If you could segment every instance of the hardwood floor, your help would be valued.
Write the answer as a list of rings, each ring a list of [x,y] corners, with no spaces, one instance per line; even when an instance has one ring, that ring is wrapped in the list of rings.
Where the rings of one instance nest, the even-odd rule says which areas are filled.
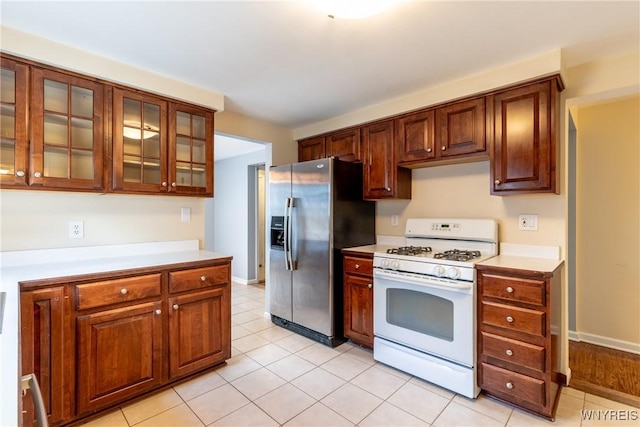
[[[579,390],[634,406],[640,407],[640,355],[582,342],[569,341],[569,365],[571,369],[571,381],[570,386]]]

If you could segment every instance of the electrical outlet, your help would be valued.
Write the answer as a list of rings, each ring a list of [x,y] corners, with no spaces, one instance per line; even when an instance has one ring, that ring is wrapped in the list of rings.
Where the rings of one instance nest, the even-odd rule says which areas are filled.
[[[190,222],[191,220],[191,208],[187,207],[182,207],[181,210],[181,221],[184,222]]]
[[[398,216],[399,215],[395,214],[391,216],[391,225],[394,226],[398,226]]]
[[[538,214],[519,214],[518,219],[518,229],[526,231],[538,231]]]
[[[69,224],[69,238],[74,239],[80,239],[84,237],[84,234],[83,221],[70,221]]]

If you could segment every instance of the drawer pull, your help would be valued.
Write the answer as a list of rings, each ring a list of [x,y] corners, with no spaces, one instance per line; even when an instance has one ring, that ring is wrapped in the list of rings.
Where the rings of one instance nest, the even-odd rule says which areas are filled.
[[[506,290],[507,293],[513,293],[513,291],[514,291],[512,287],[507,287]]]
[[[512,356],[513,355],[513,351],[511,349],[507,349],[505,352],[508,356]]]
[[[372,283],[368,284],[368,288],[371,289],[372,288],[372,284],[370,284]]]
[[[161,311],[162,310],[159,309],[155,310],[155,313],[158,315],[162,314],[161,313]]]
[[[173,307],[174,310],[178,310],[179,306],[178,304],[174,304]]]
[[[204,282],[206,281],[206,275],[205,277],[204,275],[200,277],[200,279],[203,283]]]
[[[355,268],[358,269],[360,268],[360,265],[359,264],[355,264]]]
[[[513,385],[511,382],[508,382],[505,384],[506,388],[511,389],[513,389],[514,386]]]
[[[515,319],[511,316],[507,316],[506,319],[507,322],[512,323],[514,320]]]
[[[122,295],[126,295],[128,292],[129,291],[125,288],[122,288],[120,292]]]

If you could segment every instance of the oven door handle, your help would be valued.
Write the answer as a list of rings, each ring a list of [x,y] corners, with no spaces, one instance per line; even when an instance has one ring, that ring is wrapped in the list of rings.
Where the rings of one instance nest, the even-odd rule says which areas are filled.
[[[391,280],[408,282],[419,285],[453,291],[465,291],[473,289],[473,282],[464,282],[456,283],[448,282],[445,284],[436,283],[433,279],[417,277],[413,275],[400,274],[379,269],[374,269],[374,278],[377,277],[383,278]]]

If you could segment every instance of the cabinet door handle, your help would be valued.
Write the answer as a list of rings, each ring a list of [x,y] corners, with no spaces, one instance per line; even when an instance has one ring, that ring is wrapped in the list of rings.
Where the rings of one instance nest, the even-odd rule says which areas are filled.
[[[429,153],[432,152],[432,148],[427,148],[427,150],[425,150]]]
[[[498,179],[497,178],[494,182],[495,185],[500,185],[501,183],[502,182]]]
[[[506,319],[507,322],[512,323],[514,320],[515,319],[511,316],[507,316]]]
[[[129,291],[125,288],[122,288],[120,292],[122,295],[126,295],[128,292]]]
[[[360,265],[359,264],[355,264],[355,268],[358,269],[360,268]]]
[[[174,310],[178,310],[179,306],[178,304],[174,304],[173,307]]]
[[[391,192],[391,188],[390,187],[386,187],[386,191],[389,192]]]
[[[514,291],[512,287],[507,287],[506,290],[506,292],[510,293],[514,293],[512,292]]]
[[[161,313],[161,311],[162,310],[159,309],[155,310],[155,313],[158,315],[162,314]]]
[[[508,382],[505,384],[506,388],[511,389],[513,389],[514,386],[513,385],[511,382]]]
[[[441,151],[445,151],[446,150],[446,146],[442,146],[441,149]]]
[[[204,275],[200,277],[200,279],[203,283],[204,282],[206,281],[206,275],[205,277]]]
[[[20,177],[24,177],[25,176],[25,172],[21,170],[20,170],[16,172],[16,176]]]
[[[161,183],[162,187],[167,187],[167,182],[163,182]]]
[[[40,178],[42,176],[41,173],[42,172],[35,172],[34,175],[35,178]]]
[[[368,288],[371,289],[372,288],[372,284],[370,284],[372,283],[368,284]]]
[[[171,185],[171,186],[175,188],[177,186],[176,182],[172,182]]]
[[[507,349],[505,352],[508,356],[512,356],[513,355],[513,351],[511,349]]]

